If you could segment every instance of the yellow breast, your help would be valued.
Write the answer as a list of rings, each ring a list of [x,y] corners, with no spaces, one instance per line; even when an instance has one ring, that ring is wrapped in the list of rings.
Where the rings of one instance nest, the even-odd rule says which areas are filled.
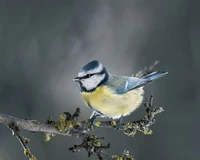
[[[142,88],[135,89],[127,92],[124,94],[114,94],[112,90],[105,86],[99,86],[95,91],[91,92],[81,92],[83,100],[88,107],[88,103],[89,104],[95,109],[101,112],[109,117],[115,118],[119,118],[121,115],[125,116],[130,114],[132,112],[139,107],[143,99],[143,94],[144,92]]]

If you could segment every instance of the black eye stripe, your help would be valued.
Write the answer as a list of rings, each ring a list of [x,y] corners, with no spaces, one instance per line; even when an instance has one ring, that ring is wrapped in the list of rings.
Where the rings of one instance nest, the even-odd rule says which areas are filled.
[[[97,73],[94,73],[88,74],[82,77],[79,77],[79,79],[85,79],[90,77],[94,75],[100,75],[104,73],[107,73],[105,69],[105,67],[103,70]]]
[[[82,77],[79,77],[79,79],[85,79],[90,77],[95,74],[88,74]]]

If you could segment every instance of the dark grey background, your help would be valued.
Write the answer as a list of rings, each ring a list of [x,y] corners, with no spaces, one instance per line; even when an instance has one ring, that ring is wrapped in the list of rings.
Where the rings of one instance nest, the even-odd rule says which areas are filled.
[[[147,97],[151,92],[155,95],[155,104],[165,107],[165,112],[157,117],[157,122],[152,128],[155,133],[151,136],[145,136],[139,133],[133,138],[124,135],[113,130],[105,129],[98,129],[93,132],[97,135],[106,137],[105,143],[111,142],[110,154],[117,154],[126,149],[138,160],[145,160],[149,159],[158,160],[200,160],[200,151],[199,129],[200,81],[199,71],[200,65],[200,30],[200,0],[121,0],[116,1],[102,0],[97,1],[93,0],[78,1],[74,0],[69,1],[49,0],[0,0],[0,112],[23,118],[34,119],[45,121],[47,116],[51,115],[55,118],[64,111],[73,112],[76,107],[80,107],[82,111],[81,119],[88,118],[91,113],[90,109],[86,108],[81,100],[77,86],[72,80],[77,74],[81,66],[94,59],[100,60],[112,73],[120,75],[130,75],[151,64],[156,60],[161,60],[160,65],[155,69],[168,71],[169,75],[153,83],[145,88]],[[47,143],[43,141],[43,133],[32,135],[25,133],[32,140],[29,144],[31,150],[39,160],[71,159],[87,160],[86,151],[74,154],[68,151],[69,147],[80,142],[81,140],[58,136]],[[0,125],[0,160],[25,160],[21,146],[6,127]],[[124,121],[137,120],[143,115],[145,108],[141,107],[137,111],[124,119]],[[91,159],[97,159],[94,155]]]

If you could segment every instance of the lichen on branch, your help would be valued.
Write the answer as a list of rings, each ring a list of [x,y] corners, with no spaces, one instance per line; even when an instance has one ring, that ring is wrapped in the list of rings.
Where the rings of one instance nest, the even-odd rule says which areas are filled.
[[[58,121],[53,121],[51,116],[47,119],[46,124],[51,125],[57,127],[60,132],[65,132],[72,137],[81,138],[83,142],[79,145],[75,145],[68,150],[70,150],[74,152],[77,152],[84,148],[88,153],[88,157],[89,156],[95,153],[98,157],[102,157],[101,155],[101,151],[109,148],[110,146],[111,145],[107,145],[107,147],[102,145],[101,141],[100,140],[102,139],[97,139],[94,135],[85,134],[91,130],[91,129],[89,120],[79,121],[77,116],[75,122],[72,118],[69,113],[64,113],[59,116]],[[145,103],[144,103],[146,114],[139,120],[131,122],[128,122],[122,123],[119,130],[128,136],[132,136],[132,137],[139,131],[146,135],[150,135],[154,132],[149,127],[155,123],[155,116],[160,113],[164,111],[162,107],[157,107],[153,105],[153,95],[150,95],[150,97],[146,99]],[[113,128],[113,130],[116,126],[116,121],[112,120],[105,121],[95,120],[93,129],[94,129],[98,127]],[[49,139],[55,135],[51,133],[45,133],[45,137],[49,136],[48,137],[48,141]],[[80,110],[78,107],[77,109],[79,112],[80,114]],[[120,156],[121,154],[117,155]]]
[[[26,140],[28,139],[22,137],[19,133],[21,129],[27,130],[33,132],[45,132],[45,141],[48,141],[57,134],[71,136],[71,137],[80,138],[83,140],[83,144],[74,146],[69,150],[73,151],[77,151],[83,148],[87,150],[89,155],[96,153],[100,160],[102,158],[101,153],[102,150],[108,149],[111,145],[104,145],[100,142],[101,138],[97,140],[95,136],[92,136],[86,133],[91,130],[90,123],[88,119],[83,121],[77,120],[80,114],[80,110],[78,107],[72,117],[71,114],[65,112],[59,116],[58,121],[53,121],[51,116],[47,119],[46,124],[40,122],[36,120],[30,120],[22,119],[14,117],[0,113],[0,123],[1,123],[7,126],[11,129],[22,145],[24,149],[24,153],[28,156],[30,160],[34,160],[36,159],[31,153],[29,149],[26,145]],[[134,136],[138,130],[139,131],[146,135],[149,135],[153,133],[149,127],[155,123],[155,116],[165,110],[161,107],[157,107],[153,105],[153,96],[151,95],[149,99],[148,98],[144,104],[146,109],[146,113],[140,120],[131,122],[126,122],[120,125],[120,131],[129,136]],[[93,129],[98,127],[113,128],[113,130],[116,126],[116,122],[112,120],[106,120],[104,121],[96,120]],[[93,137],[93,140],[90,138]]]
[[[144,105],[146,109],[146,113],[142,118],[141,120],[130,122],[122,123],[120,127],[120,131],[129,136],[133,136],[135,135],[137,131],[139,131],[146,135],[150,135],[154,132],[149,127],[155,123],[155,115],[156,115],[164,111],[162,107],[157,107],[153,105],[153,96],[152,94],[148,100],[147,98],[144,104]],[[70,115],[65,113],[60,115],[58,121],[53,121],[51,116],[45,123],[57,127],[60,132],[65,132],[69,135],[75,137],[79,137],[81,133],[85,133],[91,130],[90,124],[90,120],[86,120],[82,121],[76,120],[75,121],[71,119],[66,115]],[[116,121],[112,120],[103,121],[97,120],[95,120],[94,125],[94,129],[98,127],[115,128],[116,126]],[[76,109],[80,111],[79,107]],[[78,119],[78,118],[79,117],[75,118]]]

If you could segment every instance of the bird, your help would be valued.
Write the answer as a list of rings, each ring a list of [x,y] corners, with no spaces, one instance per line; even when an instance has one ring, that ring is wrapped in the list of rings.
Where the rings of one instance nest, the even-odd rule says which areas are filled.
[[[98,117],[108,118],[113,120],[118,119],[116,127],[118,131],[122,121],[122,117],[128,116],[140,106],[143,101],[144,91],[143,87],[148,84],[168,74],[168,72],[160,71],[155,71],[148,74],[140,78],[131,76],[119,76],[109,73],[106,68],[102,63],[97,60],[93,60],[82,67],[79,72],[77,77],[73,79],[78,85],[82,99],[86,106],[90,108],[93,111],[90,117],[90,124],[93,125],[95,119]]]

